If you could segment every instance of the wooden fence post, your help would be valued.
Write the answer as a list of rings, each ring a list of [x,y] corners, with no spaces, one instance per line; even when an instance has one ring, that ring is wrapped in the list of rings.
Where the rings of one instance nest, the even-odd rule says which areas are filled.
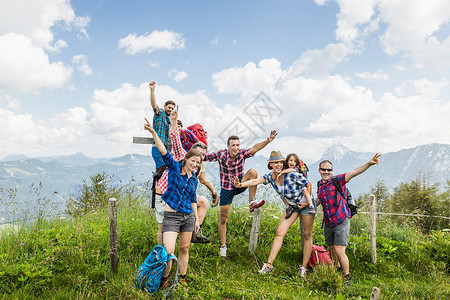
[[[370,300],[378,300],[380,296],[381,291],[380,290],[378,287],[373,287],[370,298]]]
[[[373,263],[376,264],[377,257],[376,248],[376,199],[374,195],[370,195],[370,234],[371,254],[371,258]]]
[[[119,273],[118,272],[118,261],[117,238],[117,218],[116,203],[116,199],[111,197],[108,201],[109,207],[109,234],[110,256],[110,262],[111,272],[115,274]]]
[[[249,246],[248,250],[249,254],[253,254],[255,252],[257,245],[260,224],[261,218],[261,208],[258,208],[253,211],[253,218],[251,231],[250,235]]]

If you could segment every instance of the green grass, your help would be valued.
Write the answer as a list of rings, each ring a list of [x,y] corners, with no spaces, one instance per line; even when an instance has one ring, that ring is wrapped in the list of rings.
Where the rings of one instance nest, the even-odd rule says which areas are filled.
[[[450,238],[448,232],[434,238],[423,236],[415,228],[405,225],[399,225],[391,218],[379,218],[378,223],[378,261],[376,265],[371,264],[370,253],[368,216],[359,214],[352,218],[350,244],[347,250],[351,265],[352,287],[346,288],[339,273],[332,267],[321,268],[309,273],[306,279],[300,278],[297,269],[301,260],[301,246],[299,221],[293,225],[285,238],[283,246],[275,262],[273,273],[261,276],[256,273],[266,260],[281,216],[281,210],[274,206],[272,210],[263,210],[257,252],[251,255],[247,254],[252,218],[245,207],[234,207],[228,221],[228,256],[225,260],[218,255],[218,242],[217,224],[220,210],[216,207],[208,211],[203,227],[203,233],[211,238],[212,244],[191,244],[186,288],[178,288],[170,297],[175,299],[368,299],[374,286],[381,288],[381,299],[450,299],[450,282],[448,260]],[[154,214],[142,197],[125,197],[118,205],[118,232],[119,274],[111,274],[109,262],[109,229],[107,208],[102,208],[79,217],[60,219],[40,219],[32,225],[23,225],[7,234],[3,233],[0,239],[0,299],[147,299],[149,295],[134,288],[134,274],[156,242],[157,227]],[[324,245],[320,213],[314,225],[314,243]],[[159,293],[156,298],[165,298]],[[440,251],[430,251],[435,247]]]

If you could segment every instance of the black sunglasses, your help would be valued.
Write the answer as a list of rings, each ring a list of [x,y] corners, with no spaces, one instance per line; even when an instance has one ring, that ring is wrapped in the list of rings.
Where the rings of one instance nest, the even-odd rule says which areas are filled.
[[[324,171],[332,172],[333,170],[334,169],[330,169],[320,168],[320,170],[326,172]]]

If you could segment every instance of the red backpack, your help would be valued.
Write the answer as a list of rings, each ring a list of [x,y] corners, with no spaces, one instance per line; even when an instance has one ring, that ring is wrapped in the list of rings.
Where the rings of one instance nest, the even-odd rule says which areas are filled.
[[[313,267],[319,265],[330,265],[333,263],[332,262],[329,251],[328,253],[323,246],[312,245],[312,249],[310,258],[308,262],[308,266]]]
[[[192,131],[198,139],[206,145],[207,145],[207,132],[204,130],[202,125],[198,123],[195,123],[195,124],[188,127],[186,128]]]

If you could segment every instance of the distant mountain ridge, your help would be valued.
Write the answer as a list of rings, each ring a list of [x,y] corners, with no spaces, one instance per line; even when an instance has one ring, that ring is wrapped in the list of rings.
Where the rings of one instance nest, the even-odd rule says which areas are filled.
[[[151,179],[154,168],[154,163],[151,155],[130,154],[110,159],[96,159],[85,156],[81,152],[73,155],[32,158],[28,158],[22,155],[8,156],[0,161],[0,187],[4,190],[11,188],[17,188],[19,201],[28,197],[30,185],[42,183],[42,194],[50,198],[55,197],[55,191],[59,195],[64,196],[77,193],[84,180],[88,180],[90,176],[100,172],[105,172],[112,176],[117,184],[127,184],[132,178],[137,182],[145,182]],[[364,173],[354,178],[348,185],[354,195],[368,192],[377,179],[381,179],[390,188],[395,186],[402,182],[407,182],[423,175],[430,184],[437,183],[444,184],[449,177],[450,165],[450,145],[433,143],[403,150],[382,154],[380,165],[372,167]],[[333,144],[323,154],[319,161],[312,163],[305,161],[310,169],[309,178],[314,188],[319,178],[318,163],[324,159],[330,160],[334,166],[334,174],[347,172],[367,162],[375,153],[355,152],[340,144]],[[246,161],[244,169],[255,168],[260,175],[268,173],[267,164],[267,157],[257,156]],[[219,177],[218,163],[206,163],[207,177],[214,185],[218,187]]]

